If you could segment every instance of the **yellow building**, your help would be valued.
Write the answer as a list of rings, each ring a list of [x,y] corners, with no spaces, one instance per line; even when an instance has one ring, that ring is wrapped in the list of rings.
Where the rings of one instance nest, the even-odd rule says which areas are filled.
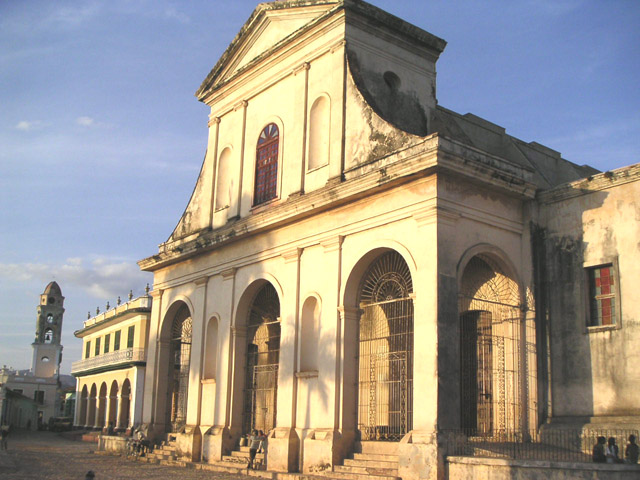
[[[111,424],[115,429],[124,430],[141,422],[142,405],[148,336],[148,323],[151,310],[152,300],[148,294],[126,302],[86,320],[82,329],[74,332],[75,336],[83,340],[82,359],[73,363],[71,372],[77,379],[75,420],[73,425],[89,428],[104,428]]]

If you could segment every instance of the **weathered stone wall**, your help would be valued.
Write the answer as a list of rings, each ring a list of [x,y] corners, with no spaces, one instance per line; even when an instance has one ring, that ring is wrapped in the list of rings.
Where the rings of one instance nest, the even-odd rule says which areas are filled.
[[[497,480],[511,480],[515,478],[519,480],[626,480],[637,479],[640,474],[640,466],[623,465],[536,461],[521,461],[485,458],[457,457],[448,457],[446,466],[447,472],[446,480],[484,480],[488,479]]]
[[[640,234],[640,166],[634,166],[602,174],[569,184],[541,195],[540,220],[544,228],[544,241],[546,280],[544,284],[550,330],[552,381],[552,417],[585,417],[588,423],[590,417],[640,417],[640,409],[637,394],[640,383],[640,320],[638,316],[640,298],[636,293],[640,270],[640,249],[637,242]],[[612,263],[617,273],[616,324],[608,326],[589,326],[589,294],[586,268]]]

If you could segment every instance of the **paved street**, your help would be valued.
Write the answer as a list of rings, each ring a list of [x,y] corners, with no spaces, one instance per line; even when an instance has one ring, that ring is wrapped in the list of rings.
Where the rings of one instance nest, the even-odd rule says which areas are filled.
[[[97,455],[92,453],[97,445],[65,439],[54,433],[44,432],[13,432],[9,438],[8,452],[0,451],[0,478],[4,480],[84,480],[88,470],[95,472],[95,480],[160,479],[178,478],[182,480],[209,479],[232,480],[241,480],[246,477],[237,475],[147,464],[126,460],[122,457],[107,455]]]

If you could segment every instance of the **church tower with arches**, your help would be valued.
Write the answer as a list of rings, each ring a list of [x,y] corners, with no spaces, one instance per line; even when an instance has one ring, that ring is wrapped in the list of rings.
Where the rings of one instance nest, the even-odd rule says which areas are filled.
[[[36,331],[33,344],[32,373],[38,377],[58,377],[63,347],[61,343],[62,328],[64,309],[64,298],[57,282],[51,281],[40,296],[40,301],[37,308]]]

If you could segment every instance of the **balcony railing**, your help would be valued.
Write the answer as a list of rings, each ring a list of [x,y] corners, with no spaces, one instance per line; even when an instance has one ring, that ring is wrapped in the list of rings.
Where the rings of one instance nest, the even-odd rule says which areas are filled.
[[[152,303],[152,296],[146,295],[129,301],[97,315],[84,321],[83,328],[87,328],[110,319],[131,310],[145,309],[150,310]]]
[[[129,348],[129,349],[117,351],[74,362],[73,361],[71,370],[72,374],[78,373],[102,367],[110,367],[133,362],[144,362],[146,359],[146,349],[142,348]]]

